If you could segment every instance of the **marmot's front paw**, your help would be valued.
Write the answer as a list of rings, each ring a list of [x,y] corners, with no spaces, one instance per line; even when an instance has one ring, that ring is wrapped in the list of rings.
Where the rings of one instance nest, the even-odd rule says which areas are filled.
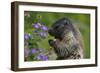
[[[48,42],[49,42],[50,46],[53,46],[55,43],[55,41],[50,39]]]

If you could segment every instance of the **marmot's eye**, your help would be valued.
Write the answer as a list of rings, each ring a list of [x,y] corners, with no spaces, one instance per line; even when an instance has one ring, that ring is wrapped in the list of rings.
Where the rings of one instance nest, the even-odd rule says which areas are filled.
[[[59,27],[59,26],[55,26],[54,29],[60,28]]]
[[[64,27],[64,26],[62,23],[60,26],[56,26],[56,30],[57,28],[60,29]]]

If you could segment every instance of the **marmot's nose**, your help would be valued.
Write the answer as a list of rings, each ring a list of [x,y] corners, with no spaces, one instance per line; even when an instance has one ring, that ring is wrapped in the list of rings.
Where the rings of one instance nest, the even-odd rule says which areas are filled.
[[[51,36],[54,36],[54,31],[51,29],[49,29],[48,32]]]

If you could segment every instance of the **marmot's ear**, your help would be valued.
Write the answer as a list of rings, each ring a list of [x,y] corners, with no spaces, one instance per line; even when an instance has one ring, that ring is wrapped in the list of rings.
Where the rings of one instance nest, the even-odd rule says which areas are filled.
[[[69,19],[65,18],[64,19],[63,21],[65,25],[71,25],[72,23]]]
[[[65,23],[67,23],[68,19],[66,18],[62,18],[62,21]]]

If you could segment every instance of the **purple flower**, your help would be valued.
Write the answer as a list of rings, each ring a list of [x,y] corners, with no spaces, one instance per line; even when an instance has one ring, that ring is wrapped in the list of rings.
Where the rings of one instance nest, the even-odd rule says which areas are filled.
[[[46,36],[46,32],[42,32],[40,33],[41,37],[45,38]]]
[[[39,54],[37,57],[38,60],[44,60],[44,61],[48,60],[48,57],[42,54]]]
[[[46,26],[43,25],[42,28],[45,32],[46,31],[48,30]]]
[[[33,48],[31,50],[33,54],[36,54],[37,52],[37,50]]]
[[[33,23],[34,28],[39,29],[40,26],[39,25],[35,23],[34,25]]]
[[[43,51],[44,50],[40,49],[40,53],[43,53]]]
[[[27,40],[32,37],[31,36],[30,34],[29,34],[24,34],[24,39]]]
[[[38,55],[37,58],[39,61],[41,59],[41,55]]]
[[[48,59],[48,57],[44,55],[43,54],[42,59],[45,61],[49,60]]]

